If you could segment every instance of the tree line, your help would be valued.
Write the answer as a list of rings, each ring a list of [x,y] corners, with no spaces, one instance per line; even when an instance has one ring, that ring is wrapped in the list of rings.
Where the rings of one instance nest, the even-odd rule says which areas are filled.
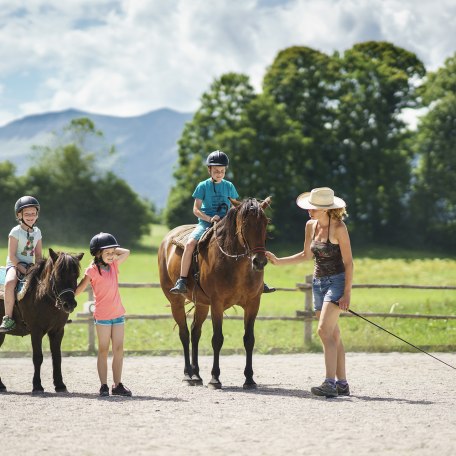
[[[52,146],[35,146],[32,154],[34,163],[23,176],[17,176],[15,166],[7,161],[0,163],[0,189],[2,196],[0,200],[0,231],[5,244],[10,230],[15,224],[14,204],[20,196],[29,194],[37,197],[41,206],[40,217],[36,223],[42,231],[45,245],[66,244],[88,245],[90,238],[101,231],[110,232],[115,235],[119,243],[130,246],[136,244],[143,235],[149,232],[150,224],[156,220],[153,205],[140,198],[123,179],[104,169],[103,163],[116,153],[114,148],[105,143],[102,132],[97,130],[93,122],[87,118],[74,119],[60,132],[56,134]]]
[[[273,198],[272,213],[272,234],[275,239],[303,239],[303,213],[295,205],[296,196],[315,187],[328,186],[347,202],[351,235],[358,242],[411,246],[417,243],[447,248],[456,244],[453,234],[455,229],[456,193],[454,182],[456,163],[456,54],[435,72],[427,72],[424,65],[415,54],[388,42],[371,42],[358,43],[346,52],[329,55],[308,47],[291,47],[280,52],[265,73],[261,93],[256,93],[247,75],[235,73],[226,74],[215,80],[201,98],[199,107],[191,121],[187,123],[179,141],[178,162],[174,175],[175,183],[170,193],[164,216],[169,227],[194,221],[191,195],[197,183],[208,176],[203,162],[209,151],[223,149],[231,157],[227,178],[234,183],[242,197]],[[427,108],[415,131],[409,128],[402,117],[405,111]]]

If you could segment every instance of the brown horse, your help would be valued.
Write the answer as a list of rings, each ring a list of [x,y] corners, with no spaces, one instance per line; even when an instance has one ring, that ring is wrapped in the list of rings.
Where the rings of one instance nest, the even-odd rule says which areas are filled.
[[[231,208],[223,219],[210,229],[197,246],[195,258],[188,280],[188,292],[186,296],[173,294],[169,292],[180,273],[180,266],[183,249],[172,242],[174,237],[190,226],[178,227],[169,232],[162,242],[158,254],[161,288],[171,304],[172,314],[179,328],[179,334],[183,347],[185,361],[184,376],[183,380],[193,385],[202,385],[202,380],[199,374],[198,355],[198,345],[201,334],[201,329],[210,308],[213,328],[212,346],[214,355],[211,379],[208,386],[215,389],[221,388],[219,358],[224,339],[222,329],[224,311],[234,305],[240,305],[244,310],[244,345],[246,352],[245,380],[244,388],[257,388],[253,379],[252,356],[254,345],[254,324],[259,309],[263,286],[264,267],[267,263],[265,252],[266,232],[268,221],[263,209],[270,204],[270,198],[260,202],[253,198],[249,198]],[[194,301],[195,307],[193,322],[191,328],[192,356],[191,363],[189,350],[190,336],[186,321],[185,300]],[[197,281],[191,271],[199,273]]]
[[[18,336],[31,335],[33,354],[34,373],[33,380],[33,393],[42,393],[44,390],[42,386],[40,373],[43,360],[42,339],[46,333],[49,337],[53,368],[53,379],[56,392],[67,392],[66,386],[63,382],[61,370],[61,344],[69,314],[73,311],[77,304],[75,298],[75,291],[80,271],[80,264],[83,254],[75,255],[64,253],[57,253],[49,249],[50,257],[37,262],[28,272],[26,287],[23,292],[23,296],[14,307],[14,317],[17,327],[6,335]],[[0,298],[0,316],[4,316],[4,305],[3,296]],[[0,378],[0,392],[5,392],[6,388]],[[4,341],[5,335],[3,332],[0,336],[0,348]]]

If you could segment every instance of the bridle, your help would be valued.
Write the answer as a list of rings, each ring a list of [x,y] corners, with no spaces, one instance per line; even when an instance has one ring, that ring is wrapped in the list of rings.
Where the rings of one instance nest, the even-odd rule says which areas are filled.
[[[266,253],[265,245],[254,246],[256,247],[252,248],[251,249],[244,235],[243,228],[244,223],[241,224],[240,231],[241,236],[243,243],[244,253],[238,254],[230,254],[223,249],[220,244],[217,235],[217,222],[214,222],[214,233],[216,242],[219,249],[224,255],[230,258],[235,258],[237,262],[237,260],[244,257],[247,257],[251,259],[253,254],[260,253]]]
[[[75,290],[71,288],[67,288],[60,291],[58,291],[55,284],[55,281],[54,274],[51,278],[51,290],[53,294],[53,296],[52,296],[48,294],[51,298],[55,299],[55,307],[60,310],[62,310],[64,302],[65,301],[61,298],[64,294],[71,293],[74,297],[75,295]]]

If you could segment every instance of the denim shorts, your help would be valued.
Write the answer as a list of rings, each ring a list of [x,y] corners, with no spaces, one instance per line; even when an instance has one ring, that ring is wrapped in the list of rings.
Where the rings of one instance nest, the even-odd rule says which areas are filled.
[[[209,222],[203,221],[199,221],[198,225],[197,226],[192,232],[189,236],[189,238],[193,239],[198,240],[201,238],[204,233],[211,225]]]
[[[337,302],[344,294],[345,280],[345,271],[336,275],[320,277],[314,277],[312,282],[313,298],[314,311],[321,311],[324,302],[335,301]]]
[[[94,319],[94,324],[96,325],[109,326],[120,325],[125,323],[125,316],[122,316],[117,318],[108,320],[98,320]]]

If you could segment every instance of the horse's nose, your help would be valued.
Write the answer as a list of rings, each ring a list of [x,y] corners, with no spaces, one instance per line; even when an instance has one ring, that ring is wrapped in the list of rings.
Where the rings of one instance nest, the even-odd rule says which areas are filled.
[[[73,312],[73,311],[76,307],[77,306],[77,302],[75,300],[71,300],[69,303],[68,301],[64,303],[63,307],[66,312],[69,313]]]
[[[253,269],[256,270],[260,271],[263,270],[267,263],[268,262],[266,257],[263,253],[262,255],[255,255],[252,260]]]

